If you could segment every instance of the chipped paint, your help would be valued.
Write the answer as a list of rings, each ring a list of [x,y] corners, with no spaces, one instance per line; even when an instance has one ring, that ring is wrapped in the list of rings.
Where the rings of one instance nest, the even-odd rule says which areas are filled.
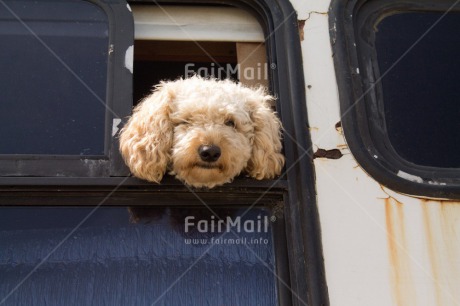
[[[402,178],[410,181],[419,183],[423,183],[423,179],[421,177],[417,176],[404,172],[400,170],[399,170],[397,174],[397,176],[398,176]]]
[[[118,127],[121,122],[121,119],[119,118],[113,118],[112,131],[112,137],[113,137],[118,133],[119,129],[119,127]]]
[[[86,159],[81,159],[82,164],[85,166],[86,174],[86,176],[91,177],[97,177],[106,176],[108,175],[107,171],[107,166],[104,165],[108,164],[108,160],[98,160],[88,159],[84,158]],[[69,176],[68,172],[64,175]]]
[[[431,306],[460,305],[460,228],[460,202],[436,200],[426,200],[398,193],[383,187],[362,169],[349,151],[344,138],[341,123],[340,100],[337,86],[331,46],[335,43],[336,25],[326,13],[330,7],[330,0],[290,0],[298,13],[298,19],[306,21],[304,28],[304,39],[301,43],[307,101],[308,119],[313,148],[338,148],[344,155],[339,159],[314,158],[318,211],[321,227],[321,237],[330,305],[376,306],[401,305]],[[397,174],[400,178],[413,182],[440,185],[445,184],[438,180],[429,180],[400,170]],[[354,66],[353,73],[361,73]],[[377,153],[372,158],[381,158]]]
[[[315,151],[313,155],[313,159],[318,158],[334,159],[338,159],[342,157],[343,156],[342,152],[338,149],[333,149],[327,150],[319,148],[317,151]]]
[[[311,133],[313,144],[318,148],[336,148],[345,144],[344,139],[341,134],[341,126],[334,127],[340,120],[340,111],[335,105],[331,105],[331,101],[338,101],[338,92],[335,80],[335,72],[332,60],[332,51],[329,38],[329,32],[328,15],[327,10],[321,11],[312,10],[305,12],[299,11],[299,14],[304,15],[301,19],[306,21],[304,28],[304,39],[301,43],[303,50],[303,64],[305,77],[305,81],[307,100],[307,106],[310,114],[316,114],[308,117],[309,125],[316,128]]]
[[[126,51],[125,56],[125,68],[127,68],[132,74],[133,72],[133,66],[134,50],[134,46],[132,45],[131,47],[130,45]]]
[[[421,199],[399,193],[381,186],[359,167],[352,168],[357,164],[352,155],[345,155],[339,160],[330,160],[319,158],[314,160],[317,183],[318,206],[322,230],[322,240],[328,286],[332,305],[416,305],[429,306],[460,305],[460,226],[460,202]]]
[[[310,11],[309,13],[308,11],[308,15],[307,17],[304,21],[304,22],[310,19],[312,14],[324,15],[328,15],[328,12],[314,11]]]
[[[447,185],[447,184],[443,182],[433,181],[428,181],[428,184],[432,185],[436,185],[443,186]]]
[[[304,32],[305,20],[298,20],[298,27],[299,31],[300,41],[303,41],[304,39]]]
[[[319,0],[313,0],[308,1],[302,0],[290,0],[290,1],[294,6],[296,9],[299,19],[306,19],[309,13],[310,12],[314,11],[319,12],[327,12],[329,8],[329,1]]]
[[[343,133],[342,122],[340,121],[335,124],[335,128],[337,131],[338,132],[342,135],[343,135]]]

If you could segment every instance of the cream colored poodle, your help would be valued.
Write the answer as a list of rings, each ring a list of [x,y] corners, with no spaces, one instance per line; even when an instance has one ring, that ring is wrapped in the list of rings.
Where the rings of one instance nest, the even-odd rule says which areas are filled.
[[[243,171],[257,179],[270,179],[280,174],[284,164],[284,158],[281,153],[281,123],[268,104],[275,98],[265,94],[263,89],[251,89],[227,80],[216,80],[193,77],[169,82],[163,82],[155,87],[153,93],[144,99],[134,110],[133,114],[121,132],[120,139],[120,149],[124,159],[134,176],[153,182],[159,183],[166,171],[190,186],[210,188],[230,182]]]

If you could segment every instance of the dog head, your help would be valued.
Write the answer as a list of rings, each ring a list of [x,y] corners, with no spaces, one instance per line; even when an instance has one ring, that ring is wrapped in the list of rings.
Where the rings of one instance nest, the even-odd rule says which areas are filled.
[[[270,179],[280,174],[284,163],[284,158],[281,152],[281,123],[268,104],[275,98],[265,94],[262,89],[251,89],[227,80],[222,81],[194,77],[175,81],[162,83],[134,109],[133,114],[120,133],[120,149],[124,159],[134,176],[153,182],[159,183],[167,171],[190,186],[211,188],[232,181],[234,177],[244,171],[256,179]]]

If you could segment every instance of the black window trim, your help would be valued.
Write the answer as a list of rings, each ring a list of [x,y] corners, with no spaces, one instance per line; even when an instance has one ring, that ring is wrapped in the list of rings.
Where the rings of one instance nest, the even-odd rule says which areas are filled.
[[[125,66],[125,58],[127,50],[132,44],[134,33],[134,24],[132,15],[125,1],[84,0],[100,8],[106,13],[109,23],[109,32],[107,86],[105,121],[104,142],[104,155],[94,155],[82,156],[78,155],[24,154],[0,154],[0,160],[1,164],[0,177],[38,176],[51,177],[93,177],[126,176],[129,172],[122,159],[118,149],[117,138],[112,136],[112,130],[118,128],[117,123],[130,114],[131,108],[126,101],[132,100],[132,74]]]
[[[431,167],[416,165],[400,157],[391,145],[388,136],[384,130],[383,104],[380,83],[378,82],[372,87],[373,81],[379,79],[377,60],[374,48],[364,41],[372,38],[375,32],[370,30],[383,18],[394,13],[431,11],[444,12],[452,6],[452,1],[416,0],[400,0],[382,1],[350,0],[346,1],[334,0],[331,4],[329,12],[330,33],[339,93],[342,125],[346,141],[353,155],[364,170],[384,186],[405,194],[434,198],[460,199],[460,169],[452,169]],[[460,11],[459,5],[452,11]]]
[[[301,59],[300,39],[296,12],[288,0],[215,0],[193,1],[187,0],[181,2],[187,4],[210,4],[235,6],[252,12],[260,21],[265,30],[267,54],[270,61],[276,65],[276,69],[270,71],[271,90],[278,97],[277,110],[283,122],[284,129],[290,136],[284,138],[284,145],[287,173],[279,180],[257,181],[245,178],[238,178],[232,183],[211,190],[197,189],[192,190],[170,177],[166,177],[161,185],[151,184],[122,174],[118,177],[44,177],[0,178],[0,205],[174,205],[179,199],[182,203],[201,206],[203,200],[209,205],[274,205],[283,207],[283,217],[275,233],[279,305],[329,305],[322,251],[318,211],[316,204],[315,177],[313,165],[310,134],[308,128],[305,85]],[[180,1],[130,1],[129,3],[176,4]],[[117,85],[121,86],[119,78]]]

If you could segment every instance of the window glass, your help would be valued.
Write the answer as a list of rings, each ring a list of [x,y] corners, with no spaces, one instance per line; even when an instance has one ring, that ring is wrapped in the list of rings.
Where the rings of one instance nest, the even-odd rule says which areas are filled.
[[[0,301],[4,300],[6,305],[30,305],[39,302],[45,305],[160,305],[276,305],[274,247],[270,215],[266,209],[254,208],[246,213],[246,209],[228,208],[214,208],[214,213],[227,222],[218,227],[218,219],[208,209],[180,208],[131,208],[131,217],[126,207],[101,207],[95,210],[91,207],[2,207],[0,215]],[[227,233],[227,224],[232,231]],[[80,224],[88,216],[86,221]]]
[[[109,47],[108,18],[102,9],[90,2],[77,0],[15,1],[7,0],[0,5],[0,154],[104,155],[104,151],[108,54]]]
[[[460,27],[460,14],[450,13],[442,17],[442,13],[403,13],[384,18],[378,25],[375,42],[382,86],[385,117],[390,142],[400,156],[409,161],[419,165],[449,168],[460,168],[460,163],[460,89],[459,85],[460,75],[460,36],[457,31]]]

